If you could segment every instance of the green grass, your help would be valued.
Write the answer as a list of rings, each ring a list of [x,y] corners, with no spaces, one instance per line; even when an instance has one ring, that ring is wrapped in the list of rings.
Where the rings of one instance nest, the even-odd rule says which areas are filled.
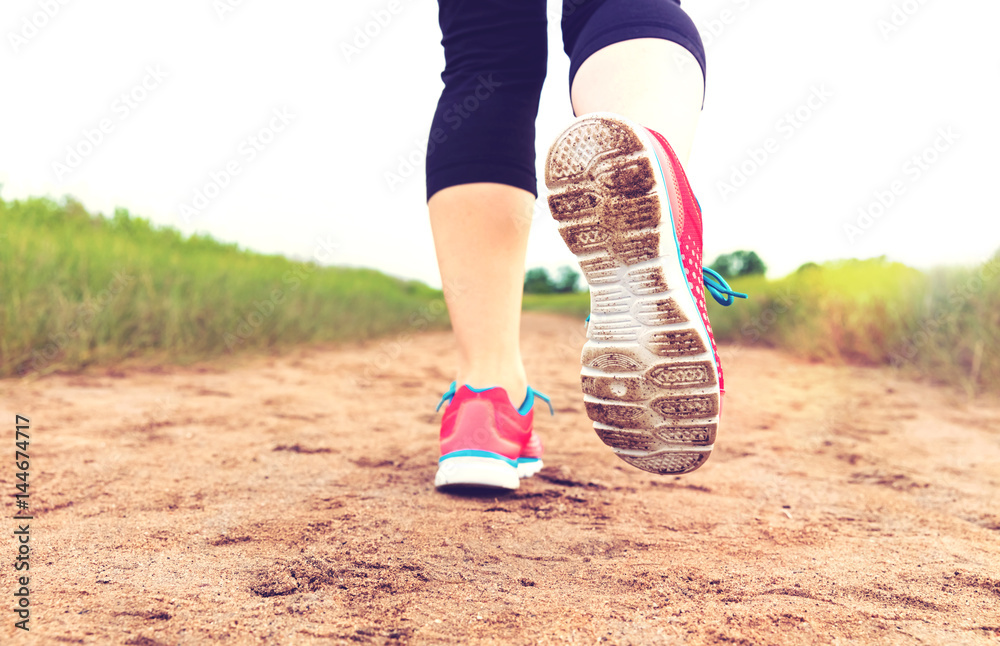
[[[157,227],[120,209],[112,218],[91,215],[73,200],[33,199],[0,203],[0,377],[74,369],[151,354],[181,363],[246,350],[259,350],[303,342],[360,340],[393,333],[447,327],[448,320],[440,292],[420,283],[396,279],[372,270],[336,268],[254,253],[202,236],[185,237],[175,230]]]
[[[553,294],[524,294],[522,309],[526,311],[541,311],[560,314],[578,318],[582,321],[588,316],[590,309],[589,292],[577,292],[573,293]]]
[[[958,386],[972,393],[1000,389],[1000,254],[978,268],[942,269],[927,273],[881,259],[839,261],[820,265],[811,264],[777,281],[754,275],[731,281],[734,289],[750,294],[749,300],[738,299],[731,307],[721,307],[709,298],[710,317],[717,340],[722,343],[757,344],[784,349],[803,357],[826,361],[895,366],[910,375],[925,376],[937,382]],[[583,318],[589,311],[589,294],[583,293],[556,297],[534,296],[525,298],[525,309],[557,312]]]
[[[767,344],[813,359],[891,365],[912,374],[925,376],[937,382],[959,386],[972,393],[1000,387],[1000,268],[999,254],[979,267],[939,269],[926,273],[882,259],[852,260],[809,266],[774,282],[755,277],[732,281],[734,289],[751,294],[750,300],[725,308],[710,303],[710,316],[719,341]]]
[[[246,350],[262,350],[304,342],[347,341],[448,326],[441,293],[417,282],[396,279],[372,270],[327,267],[249,252],[204,236],[185,237],[173,229],[156,227],[121,210],[111,218],[91,215],[73,200],[34,199],[0,203],[0,377],[65,370],[147,356],[183,363]],[[1000,254],[980,267],[922,272],[880,259],[843,261],[809,266],[776,281],[757,276],[733,280],[733,287],[752,296],[725,309],[709,300],[713,328],[719,342],[757,344],[778,347],[811,359],[893,366],[974,392],[1000,388]],[[524,295],[524,309],[555,312],[582,319],[589,313],[589,294]]]

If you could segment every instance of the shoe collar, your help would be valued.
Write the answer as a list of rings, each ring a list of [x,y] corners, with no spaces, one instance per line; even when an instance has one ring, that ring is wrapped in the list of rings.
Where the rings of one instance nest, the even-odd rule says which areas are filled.
[[[555,414],[549,397],[534,389],[528,385],[527,394],[523,403],[517,410],[518,414],[525,415],[533,408],[536,397],[544,401],[549,406],[551,415]],[[458,391],[457,382],[453,381],[450,385],[448,391],[445,392],[435,410],[439,411],[444,404],[453,400]],[[463,387],[474,393],[482,393],[496,389],[506,392],[502,387],[490,387],[479,389],[465,384]]]

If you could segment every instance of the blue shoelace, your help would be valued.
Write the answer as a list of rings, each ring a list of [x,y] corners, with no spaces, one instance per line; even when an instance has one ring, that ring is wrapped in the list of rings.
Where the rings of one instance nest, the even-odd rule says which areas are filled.
[[[747,299],[749,295],[734,291],[722,276],[718,272],[707,267],[703,267],[703,281],[705,286],[709,292],[718,303],[723,306],[730,306],[734,301],[734,297],[739,298]]]
[[[534,389],[528,385],[526,399],[518,410],[519,414],[524,415],[533,408],[536,397],[544,401],[550,409],[550,413],[554,416],[554,411],[549,397]],[[438,405],[435,410],[439,411],[442,406],[453,399],[457,391],[457,382],[453,381],[450,385],[449,390],[444,393]],[[474,392],[484,392],[491,388],[481,389],[477,389],[469,387]]]

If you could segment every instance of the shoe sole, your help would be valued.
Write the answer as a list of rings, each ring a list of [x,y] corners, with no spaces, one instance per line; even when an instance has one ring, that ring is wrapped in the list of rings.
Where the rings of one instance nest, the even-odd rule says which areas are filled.
[[[513,490],[518,489],[520,479],[535,475],[544,466],[541,459],[519,460],[515,466],[503,459],[475,456],[457,456],[441,460],[435,479],[435,487],[440,488],[454,487],[459,488],[483,488]]]
[[[591,289],[591,317],[582,356],[581,380],[586,409],[600,439],[629,464],[652,473],[679,474],[693,471],[706,462],[713,448],[719,421],[720,394],[716,362],[707,330],[685,277],[666,187],[666,176],[657,159],[651,134],[622,116],[597,113],[575,121],[552,145],[546,162],[546,184],[550,191],[548,204],[564,241],[576,256]]]
[[[536,475],[544,466],[543,461],[539,458],[519,458],[517,464],[517,471],[519,478],[523,479]]]

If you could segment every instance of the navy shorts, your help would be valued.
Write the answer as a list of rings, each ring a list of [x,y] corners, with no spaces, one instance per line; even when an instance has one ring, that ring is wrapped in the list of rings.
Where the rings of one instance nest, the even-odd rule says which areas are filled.
[[[537,195],[535,169],[535,121],[547,63],[547,21],[545,0],[439,0],[439,17],[446,62],[442,78],[445,85],[432,122],[426,159],[427,198],[449,186],[478,182],[499,183],[521,188]],[[639,38],[658,38],[676,42],[691,52],[705,72],[705,53],[698,31],[677,0],[564,0],[561,21],[564,49],[570,59],[570,85],[583,62],[598,50],[618,42]]]

